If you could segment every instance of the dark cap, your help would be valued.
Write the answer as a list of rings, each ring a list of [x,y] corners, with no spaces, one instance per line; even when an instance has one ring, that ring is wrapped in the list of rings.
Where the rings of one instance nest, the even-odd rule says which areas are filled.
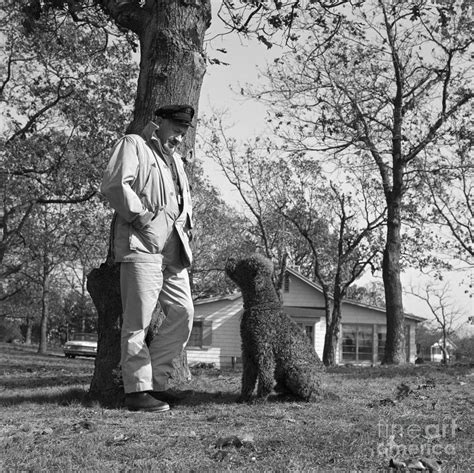
[[[169,105],[158,108],[155,112],[155,116],[160,117],[178,122],[178,123],[190,126],[195,112],[193,107],[189,105]]]

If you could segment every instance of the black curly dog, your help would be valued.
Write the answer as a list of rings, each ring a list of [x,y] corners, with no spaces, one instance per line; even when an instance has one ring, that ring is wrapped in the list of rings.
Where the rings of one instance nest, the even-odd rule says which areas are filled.
[[[282,310],[280,301],[272,280],[273,264],[263,256],[256,254],[239,260],[230,258],[226,264],[226,273],[240,288],[243,296],[244,310],[241,322],[241,328],[243,371],[241,395],[239,402],[250,402],[258,378],[257,399],[265,401],[274,388],[279,393],[289,394],[308,402],[321,394],[321,382],[323,374],[323,365],[303,330],[286,314]]]

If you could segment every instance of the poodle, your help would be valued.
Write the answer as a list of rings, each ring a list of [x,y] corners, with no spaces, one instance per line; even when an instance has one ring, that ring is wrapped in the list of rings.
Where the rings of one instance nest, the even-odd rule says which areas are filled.
[[[309,339],[300,327],[286,314],[282,310],[281,302],[272,280],[273,270],[272,262],[258,253],[239,260],[231,258],[226,263],[226,274],[240,287],[243,297],[244,311],[241,322],[243,370],[241,395],[239,402],[250,402],[258,378],[257,399],[265,401],[273,390],[283,394],[289,394],[305,401],[312,400],[321,394],[321,384],[324,368]]]

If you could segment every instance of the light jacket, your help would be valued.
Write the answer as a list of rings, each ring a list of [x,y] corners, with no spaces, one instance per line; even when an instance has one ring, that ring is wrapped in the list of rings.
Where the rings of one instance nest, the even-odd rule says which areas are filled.
[[[192,227],[192,208],[189,185],[181,158],[177,153],[173,154],[183,199],[182,210],[176,220],[172,219],[166,210],[169,199],[175,190],[168,185],[163,177],[166,165],[153,144],[153,140],[159,140],[153,133],[156,127],[151,121],[145,128],[141,136],[136,134],[126,135],[116,143],[104,175],[100,190],[116,213],[112,241],[115,262],[146,262],[161,260],[161,253],[165,243],[174,227],[182,242],[182,265],[186,267],[192,264],[192,254],[189,243],[189,232]]]

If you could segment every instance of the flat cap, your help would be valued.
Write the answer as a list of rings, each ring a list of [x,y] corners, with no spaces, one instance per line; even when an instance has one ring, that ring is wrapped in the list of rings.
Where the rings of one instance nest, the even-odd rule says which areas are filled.
[[[169,105],[158,108],[155,112],[155,116],[164,118],[172,120],[182,124],[190,126],[195,112],[193,107],[185,104],[186,105]]]

